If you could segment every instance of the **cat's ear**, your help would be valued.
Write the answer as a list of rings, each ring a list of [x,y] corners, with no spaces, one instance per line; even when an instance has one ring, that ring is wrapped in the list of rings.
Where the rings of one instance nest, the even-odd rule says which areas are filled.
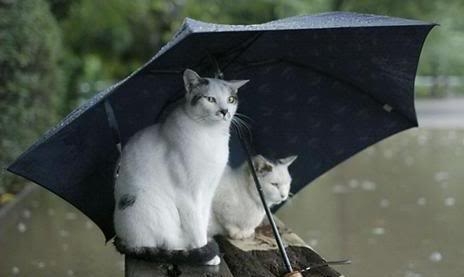
[[[297,158],[299,156],[295,155],[294,155],[284,158],[278,160],[279,164],[286,165],[287,167],[291,165]]]
[[[238,92],[238,89],[250,81],[248,80],[229,80],[231,81],[227,81],[227,82],[232,89],[237,92]]]
[[[261,155],[257,155],[252,158],[253,164],[255,169],[257,173],[261,174],[265,174],[272,171],[273,168],[272,163],[271,163],[265,158]]]
[[[185,88],[188,93],[190,93],[193,88],[199,85],[206,84],[208,83],[208,80],[205,79],[200,77],[196,72],[190,69],[186,69],[183,74],[183,79]]]

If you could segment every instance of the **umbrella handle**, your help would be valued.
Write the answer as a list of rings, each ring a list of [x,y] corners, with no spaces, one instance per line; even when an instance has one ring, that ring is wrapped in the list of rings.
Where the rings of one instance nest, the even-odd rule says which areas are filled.
[[[262,203],[264,207],[266,215],[269,221],[281,255],[287,271],[287,274],[294,274],[292,275],[284,275],[290,277],[296,277],[301,276],[300,272],[294,272],[286,251],[281,237],[274,220],[271,212],[265,200],[263,192],[262,187],[257,177],[257,175],[251,159],[251,155],[250,146],[248,140],[240,135],[239,135],[242,145],[247,155],[247,160],[257,189]],[[298,273],[300,275],[294,275]]]

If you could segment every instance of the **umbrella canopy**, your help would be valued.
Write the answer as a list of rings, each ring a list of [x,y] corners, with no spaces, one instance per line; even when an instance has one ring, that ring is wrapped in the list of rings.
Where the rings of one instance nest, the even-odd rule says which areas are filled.
[[[117,144],[119,137],[123,145],[137,131],[158,121],[164,108],[184,96],[181,73],[186,68],[192,68],[204,76],[212,73],[219,67],[227,79],[250,79],[249,84],[241,90],[239,112],[248,116],[252,129],[252,145],[255,151],[267,157],[276,158],[298,153],[299,158],[290,168],[293,178],[292,191],[296,192],[329,169],[363,149],[393,134],[417,125],[414,103],[414,80],[420,53],[425,37],[434,25],[419,21],[373,15],[336,12],[307,16],[298,16],[257,25],[218,25],[187,19],[169,43],[141,68],[122,81],[98,94],[70,114],[60,123],[49,131],[17,159],[8,170],[35,182],[55,193],[74,205],[95,222],[103,231],[108,240],[114,235],[112,215],[114,206],[113,193],[113,171],[119,155]],[[230,163],[236,165],[245,159],[235,136],[232,136]],[[116,124],[120,135],[115,136]]]

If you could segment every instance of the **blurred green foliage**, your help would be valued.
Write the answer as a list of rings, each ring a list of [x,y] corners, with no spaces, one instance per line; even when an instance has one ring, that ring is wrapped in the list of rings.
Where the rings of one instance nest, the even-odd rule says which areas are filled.
[[[1,43],[0,60],[0,132],[1,136],[0,145],[0,164],[2,168],[6,167],[6,163],[11,161],[17,156],[46,128],[57,119],[58,114],[55,107],[59,106],[64,90],[63,75],[59,63],[62,54],[61,33],[56,21],[49,10],[47,3],[43,0],[32,0],[28,1],[0,1],[0,39]],[[0,176],[0,194],[5,188],[9,190],[19,190],[11,175],[3,172]]]
[[[381,14],[424,20],[440,23],[427,40],[420,63],[419,74],[435,76],[449,75],[464,76],[464,55],[460,52],[464,43],[464,0],[435,1],[431,0],[302,0],[142,0],[131,1],[121,0],[92,1],[88,0],[0,0],[0,62],[1,66],[0,85],[1,140],[0,151],[0,164],[3,168],[57,120],[98,91],[126,76],[154,55],[161,46],[169,40],[184,18],[189,17],[210,22],[240,24],[260,23],[289,16],[339,10]],[[0,192],[15,183],[15,179],[9,174],[0,172]],[[427,94],[426,90],[421,89],[421,93]]]

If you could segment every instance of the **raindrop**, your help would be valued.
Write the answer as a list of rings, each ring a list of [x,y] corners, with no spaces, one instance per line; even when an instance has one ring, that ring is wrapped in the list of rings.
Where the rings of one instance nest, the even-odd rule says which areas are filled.
[[[26,209],[22,211],[22,216],[27,219],[31,217],[31,211],[27,209]]]
[[[374,147],[370,147],[368,148],[364,151],[368,154],[367,155],[371,156],[375,154],[376,150]]]
[[[78,217],[77,216],[76,214],[72,212],[67,212],[65,218],[68,220],[74,220]]]
[[[390,149],[385,149],[383,153],[383,156],[387,159],[391,159],[393,156],[393,151]]]
[[[85,224],[85,228],[90,230],[91,229],[95,226],[94,225],[91,221],[87,220]]]
[[[90,90],[90,84],[86,82],[84,82],[80,84],[80,89],[79,87],[80,93],[83,93],[84,94],[89,92]]]
[[[59,233],[60,236],[63,237],[68,237],[69,236],[69,232],[65,230],[60,230]]]
[[[435,181],[439,182],[448,180],[449,176],[449,173],[444,171],[438,171],[440,172],[436,172],[434,176]]]
[[[13,275],[16,275],[20,273],[20,271],[18,267],[14,266],[15,267],[12,267],[11,271]]]
[[[27,229],[26,225],[22,222],[20,222],[19,224],[18,222],[17,228],[20,233],[24,233]]]
[[[50,208],[47,210],[47,214],[50,216],[54,216],[55,214],[55,210]]]
[[[434,252],[430,254],[429,259],[430,261],[435,262],[440,262],[442,259],[443,258],[441,253],[439,252]]]
[[[446,207],[447,205],[448,207],[456,205],[455,204],[455,198],[451,197],[447,197],[444,202]]]
[[[69,245],[65,243],[62,244],[62,249],[63,251],[67,251],[69,249]]]
[[[333,186],[332,191],[335,194],[340,194],[347,193],[347,190],[345,186],[340,184],[338,184]]]
[[[371,230],[372,234],[377,235],[381,235],[385,234],[385,229],[382,227],[376,227]]]
[[[388,112],[391,112],[393,110],[392,106],[388,105],[389,104],[384,104],[383,107],[384,110]]]
[[[359,184],[358,180],[354,179],[351,179],[348,183],[349,187],[353,189],[357,188],[359,185]]]
[[[45,268],[45,263],[41,261],[40,261],[38,262],[37,263],[37,267],[40,269]]]
[[[390,201],[387,199],[382,199],[380,202],[380,207],[385,208],[389,207],[390,205]]]
[[[425,206],[427,202],[427,199],[423,197],[421,197],[417,199],[417,204],[421,206]]]
[[[406,166],[411,166],[413,165],[415,161],[413,157],[409,156],[407,156],[406,158],[405,156],[404,162]]]
[[[74,271],[70,269],[68,270],[67,271],[67,275],[70,276],[74,276]]]
[[[418,136],[418,144],[421,145],[425,145],[427,143],[428,139],[426,135],[424,134],[422,134]]]
[[[309,240],[309,245],[312,247],[316,247],[318,244],[318,240],[316,239],[313,239]]]
[[[363,181],[361,184],[362,189],[366,190],[367,191],[374,191],[376,188],[376,184],[374,182],[370,181]]]

